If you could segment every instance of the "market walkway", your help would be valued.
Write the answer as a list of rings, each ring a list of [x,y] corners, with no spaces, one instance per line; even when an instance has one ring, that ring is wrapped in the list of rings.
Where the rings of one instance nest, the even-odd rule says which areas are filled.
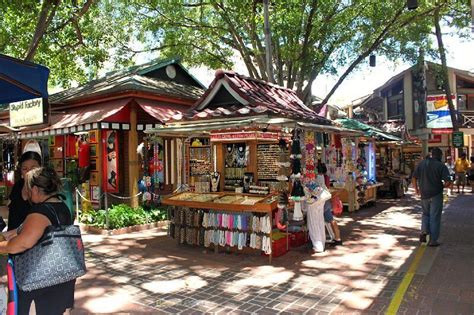
[[[196,247],[180,246],[165,236],[166,232],[155,230],[118,236],[104,236],[86,235],[89,272],[77,285],[75,314],[118,312],[135,314],[196,313],[274,314],[280,312],[284,314],[381,314],[385,313],[409,267],[419,246],[418,239],[420,217],[418,203],[410,195],[401,200],[379,200],[376,207],[364,208],[351,215],[346,214],[340,221],[345,242],[343,246],[312,255],[308,248],[301,247],[275,259],[273,265],[268,265],[266,257],[253,254],[215,254]],[[443,217],[442,244],[439,248],[427,248],[413,280],[405,294],[401,296],[400,314],[430,313],[435,314],[474,314],[474,194],[452,197]]]

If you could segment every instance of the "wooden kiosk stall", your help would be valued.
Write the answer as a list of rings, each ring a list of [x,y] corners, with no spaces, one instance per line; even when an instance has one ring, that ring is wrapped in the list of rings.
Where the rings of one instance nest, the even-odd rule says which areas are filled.
[[[183,140],[181,167],[183,171],[176,184],[176,193],[164,199],[161,203],[172,206],[171,215],[170,236],[177,239],[178,243],[208,247],[212,245],[217,252],[220,246],[237,250],[249,248],[258,250],[269,256],[269,260],[286,252],[288,248],[287,235],[279,231],[275,233],[275,215],[281,201],[278,190],[279,159],[283,154],[289,158],[289,151],[284,152],[279,143],[288,141],[292,131],[296,128],[314,131],[355,134],[351,130],[336,127],[328,120],[304,105],[294,91],[261,81],[245,77],[232,72],[217,71],[215,79],[205,93],[188,113],[162,126],[148,131],[156,137],[177,137]],[[279,241],[274,237],[283,235],[283,241]],[[286,188],[290,185],[286,178]]]
[[[379,129],[353,119],[339,119],[335,121],[344,127],[363,132],[363,136],[353,140],[347,139],[342,144],[346,159],[345,163],[346,167],[346,171],[352,173],[354,176],[348,176],[344,183],[335,182],[334,187],[343,190],[338,194],[342,202],[347,206],[349,211],[357,210],[364,205],[376,202],[379,188],[386,185],[381,176],[380,169],[381,160],[379,146],[388,142],[400,145],[403,140],[390,134],[386,133]],[[350,160],[351,155],[353,161]]]

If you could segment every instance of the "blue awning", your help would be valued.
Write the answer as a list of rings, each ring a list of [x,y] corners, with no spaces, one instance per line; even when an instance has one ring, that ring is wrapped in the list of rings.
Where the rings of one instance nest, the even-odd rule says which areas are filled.
[[[2,104],[14,102],[43,97],[44,98],[48,97],[47,85],[49,74],[49,70],[47,67],[37,64],[20,60],[6,55],[0,54],[0,104]]]

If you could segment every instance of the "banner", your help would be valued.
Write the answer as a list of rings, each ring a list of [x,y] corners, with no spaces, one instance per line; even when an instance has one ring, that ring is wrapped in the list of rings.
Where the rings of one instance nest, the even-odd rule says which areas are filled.
[[[427,128],[452,128],[452,123],[446,95],[440,95],[431,95],[427,96],[427,100],[426,104],[427,108]],[[451,97],[453,101],[454,106],[456,109],[455,97],[453,94]]]
[[[104,140],[104,162],[104,166],[103,187],[106,192],[118,192],[119,188],[119,182],[118,159],[119,152],[118,149],[118,138],[117,131],[113,130],[107,130],[103,132]]]

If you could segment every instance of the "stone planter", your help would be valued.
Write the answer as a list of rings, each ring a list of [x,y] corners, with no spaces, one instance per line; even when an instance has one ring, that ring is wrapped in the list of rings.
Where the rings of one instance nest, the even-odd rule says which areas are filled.
[[[146,224],[132,226],[116,229],[109,230],[87,225],[80,223],[81,229],[84,233],[106,235],[118,235],[141,231],[156,228],[161,228],[169,225],[169,221],[167,220],[162,221]]]

